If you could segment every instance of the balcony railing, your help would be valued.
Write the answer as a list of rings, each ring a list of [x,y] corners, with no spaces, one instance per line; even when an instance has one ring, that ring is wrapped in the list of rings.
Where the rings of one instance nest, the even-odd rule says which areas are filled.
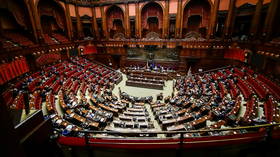
[[[252,126],[248,126],[232,128],[216,129],[208,129],[181,131],[163,131],[141,132],[143,131],[135,132],[129,131],[125,132],[111,131],[96,131],[84,130],[78,132],[85,134],[81,137],[69,137],[61,136],[58,140],[61,144],[65,145],[74,146],[78,145],[81,146],[85,146],[121,148],[132,149],[139,148],[143,148],[147,149],[152,148],[176,148],[181,149],[193,147],[197,147],[204,146],[205,144],[213,146],[224,144],[224,145],[235,144],[242,144],[246,143],[253,142],[263,141],[275,138],[280,139],[280,131],[279,129],[280,123],[276,124],[267,124]],[[231,135],[205,136],[190,137],[186,137],[185,134],[216,132],[241,131],[242,129],[244,133],[239,133]],[[139,135],[160,135],[160,134],[168,136],[166,138],[152,137],[139,137]],[[103,136],[97,136],[97,134],[106,134]],[[108,135],[118,135],[117,137],[111,136],[105,136]],[[168,135],[180,135],[173,137]]]

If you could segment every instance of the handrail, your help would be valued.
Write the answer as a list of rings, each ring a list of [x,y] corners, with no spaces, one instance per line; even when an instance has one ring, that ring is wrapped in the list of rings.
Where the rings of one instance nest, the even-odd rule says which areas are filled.
[[[223,131],[230,131],[237,130],[250,129],[265,128],[269,127],[280,126],[280,123],[275,123],[277,124],[265,124],[253,126],[247,126],[231,128],[217,129],[203,129],[197,130],[179,131],[154,131],[146,132],[142,131],[132,132],[127,132],[109,131],[102,131],[84,130],[79,131],[77,132],[88,133],[94,133],[99,134],[97,133],[117,134],[182,134],[191,133],[206,132]]]
[[[89,151],[88,153],[92,153],[92,150],[96,147],[102,147],[106,148],[111,147],[111,148],[140,149],[148,149],[159,148],[163,149],[168,148],[177,148],[178,153],[181,154],[180,152],[187,148],[198,147],[205,147],[204,143],[207,143],[208,147],[214,146],[221,145],[219,144],[232,145],[231,141],[235,141],[235,145],[237,141],[243,142],[264,141],[268,141],[273,139],[273,126],[280,126],[280,122],[275,124],[267,124],[252,126],[248,126],[232,128],[220,129],[191,130],[187,131],[164,131],[142,132],[128,132],[106,131],[90,131],[88,130],[78,131],[84,133],[84,135],[80,136],[76,144],[72,143],[74,139],[70,138],[70,143],[67,143],[67,137],[62,137],[62,144],[70,145],[83,145],[87,147]],[[229,136],[225,135],[225,138],[216,138],[217,136],[198,136],[202,138],[186,137],[183,135],[186,133],[209,132],[218,131],[240,130],[245,129],[257,129],[260,128],[268,128],[266,129],[253,132],[248,132],[248,134],[240,134],[236,136]],[[135,137],[130,139],[114,137],[105,137],[107,136],[98,137],[91,134],[94,133],[107,133],[123,135],[128,134],[179,134],[179,137],[154,138],[140,137]],[[278,138],[277,134],[275,138]],[[181,155],[177,155],[180,157]],[[212,137],[214,138],[207,138]]]

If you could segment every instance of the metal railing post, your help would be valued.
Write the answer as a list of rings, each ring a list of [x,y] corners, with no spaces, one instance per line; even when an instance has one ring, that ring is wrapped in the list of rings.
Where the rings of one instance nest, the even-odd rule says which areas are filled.
[[[272,132],[275,126],[269,126],[269,128],[268,126],[266,130],[267,132],[267,136],[266,141],[269,142],[272,140]]]
[[[94,157],[93,149],[93,145],[91,148],[89,141],[89,133],[87,132],[85,132],[85,142],[88,153],[88,157]]]
[[[184,137],[184,133],[180,133],[179,144],[179,148],[177,150],[176,157],[182,157],[183,151]]]

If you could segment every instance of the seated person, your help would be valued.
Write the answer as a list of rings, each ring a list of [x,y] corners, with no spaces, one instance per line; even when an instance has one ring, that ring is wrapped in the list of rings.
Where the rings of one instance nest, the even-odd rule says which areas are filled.
[[[161,94],[157,95],[157,100],[163,100],[163,93],[159,93]]]

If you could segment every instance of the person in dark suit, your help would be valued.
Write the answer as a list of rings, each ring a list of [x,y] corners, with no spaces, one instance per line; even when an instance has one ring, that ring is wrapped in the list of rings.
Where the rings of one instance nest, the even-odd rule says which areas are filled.
[[[159,93],[161,94],[157,95],[157,100],[163,100],[163,93]]]
[[[23,91],[23,96],[24,100],[25,112],[27,116],[30,112],[29,101],[28,92],[27,91]]]

